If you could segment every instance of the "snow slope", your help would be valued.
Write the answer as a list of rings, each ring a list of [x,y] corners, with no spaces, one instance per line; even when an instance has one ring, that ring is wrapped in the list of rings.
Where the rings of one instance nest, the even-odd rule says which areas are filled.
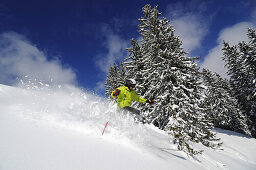
[[[171,138],[164,132],[159,130],[151,125],[146,125],[134,123],[132,116],[118,112],[113,104],[93,94],[85,92],[78,88],[70,86],[51,86],[40,83],[38,86],[33,86],[22,88],[0,85],[0,170],[24,170],[31,169],[64,170],[85,169],[92,170],[96,169],[113,170],[127,169],[131,170],[180,169],[240,169],[256,169],[256,140],[233,132],[216,129],[223,142],[223,150],[219,150],[215,151],[198,144],[194,146],[199,149],[203,149],[204,153],[193,158],[188,156],[183,152],[177,150],[176,146],[170,143]],[[110,121],[104,135],[101,134],[107,121]]]

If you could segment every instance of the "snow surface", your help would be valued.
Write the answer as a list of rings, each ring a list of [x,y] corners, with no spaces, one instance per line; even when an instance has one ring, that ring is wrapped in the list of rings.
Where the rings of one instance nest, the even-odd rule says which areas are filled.
[[[188,156],[183,151],[178,151],[176,145],[171,143],[172,139],[168,134],[150,125],[145,125],[138,123],[134,123],[132,116],[123,113],[119,113],[114,105],[110,102],[91,93],[85,92],[78,88],[70,86],[52,86],[41,84],[40,87],[23,88],[0,85],[0,170],[38,170],[104,170],[151,170],[188,169],[192,170],[205,169],[230,169],[234,170],[249,169],[256,170],[256,140],[234,132],[219,129],[215,129],[223,143],[222,150],[214,150],[205,147],[199,144],[194,145],[198,149],[204,149],[203,155],[198,155],[193,158]],[[101,135],[107,121],[109,122],[104,135]]]

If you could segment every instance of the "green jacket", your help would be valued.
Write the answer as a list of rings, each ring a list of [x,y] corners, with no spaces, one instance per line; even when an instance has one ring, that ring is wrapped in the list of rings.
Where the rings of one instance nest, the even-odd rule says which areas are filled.
[[[118,101],[118,107],[121,108],[128,106],[131,106],[133,100],[134,100],[141,103],[146,103],[146,99],[141,98],[139,95],[138,96],[134,90],[131,91],[127,86],[122,86],[116,89],[120,90],[120,94],[119,92],[117,103]],[[111,94],[111,95],[114,99],[117,98],[113,95],[114,91]]]

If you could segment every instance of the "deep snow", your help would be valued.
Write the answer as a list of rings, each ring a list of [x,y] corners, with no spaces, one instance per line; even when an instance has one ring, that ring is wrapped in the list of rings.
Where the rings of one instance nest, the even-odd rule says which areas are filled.
[[[244,169],[256,169],[256,140],[237,133],[219,129],[215,129],[223,143],[222,150],[214,150],[205,147],[199,144],[194,145],[198,149],[204,149],[203,155],[197,155],[195,158],[189,157],[182,151],[178,151],[175,145],[171,143],[172,139],[163,131],[159,130],[151,125],[145,125],[138,123],[134,123],[132,116],[118,112],[112,103],[91,93],[85,92],[78,88],[71,86],[50,86],[39,82],[37,85],[32,85],[21,88],[0,85],[0,169],[3,170],[51,169],[55,170],[76,169],[85,169],[114,170],[127,169],[131,170],[180,169],[235,169],[239,170]],[[110,121],[104,135],[101,134],[107,121]]]

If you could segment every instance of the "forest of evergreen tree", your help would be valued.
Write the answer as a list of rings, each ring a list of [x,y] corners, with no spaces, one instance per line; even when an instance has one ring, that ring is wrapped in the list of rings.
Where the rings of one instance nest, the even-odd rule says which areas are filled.
[[[131,46],[127,49],[130,55],[123,61],[110,67],[105,83],[106,91],[105,95],[109,96],[113,90],[123,85],[126,79],[131,78],[137,80],[136,93],[147,99],[153,99],[156,101],[154,105],[143,105],[139,103],[134,103],[133,106],[141,111],[143,116],[147,121],[164,130],[174,137],[174,143],[177,143],[178,149],[182,150],[191,155],[201,153],[201,151],[194,150],[191,143],[195,142],[210,147],[215,148],[221,145],[220,139],[216,138],[216,134],[211,130],[216,127],[234,131],[245,134],[256,138],[256,37],[255,30],[248,28],[248,34],[249,42],[242,42],[231,47],[227,42],[223,42],[223,59],[227,66],[230,79],[223,78],[219,75],[206,69],[200,69],[197,64],[198,58],[189,57],[188,53],[182,48],[182,41],[175,34],[175,29],[166,18],[162,17],[156,6],[153,8],[149,5],[143,6],[143,17],[139,18],[138,32],[140,36],[139,40],[131,39]]]

